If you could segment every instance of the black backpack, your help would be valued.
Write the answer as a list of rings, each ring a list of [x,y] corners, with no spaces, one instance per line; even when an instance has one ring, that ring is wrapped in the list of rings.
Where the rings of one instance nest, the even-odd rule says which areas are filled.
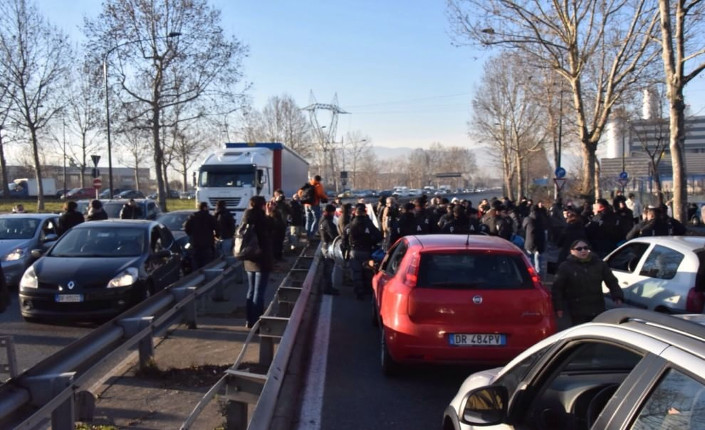
[[[315,199],[315,187],[307,182],[300,188],[300,192],[301,202],[304,204],[308,204],[310,205],[314,203]]]

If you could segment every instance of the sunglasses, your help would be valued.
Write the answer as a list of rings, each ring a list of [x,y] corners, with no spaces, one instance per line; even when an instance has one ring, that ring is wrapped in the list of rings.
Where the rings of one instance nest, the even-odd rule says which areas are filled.
[[[573,250],[580,251],[589,251],[590,249],[589,247],[585,246],[583,247],[579,247],[573,248]]]

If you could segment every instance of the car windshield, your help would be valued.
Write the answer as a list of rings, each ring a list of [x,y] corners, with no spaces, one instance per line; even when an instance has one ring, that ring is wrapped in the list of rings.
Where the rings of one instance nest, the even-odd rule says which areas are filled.
[[[519,255],[512,255],[488,253],[474,253],[460,252],[444,253],[428,252],[422,254],[418,275],[417,287],[425,288],[452,289],[490,289],[499,290],[532,288],[533,286],[527,267]]]
[[[23,239],[28,239],[33,237],[36,231],[39,221],[35,219],[21,218],[6,218],[0,219],[0,240]]]
[[[163,224],[172,231],[178,231],[183,230],[183,225],[188,218],[192,213],[167,213],[162,215],[157,220]]]
[[[102,227],[71,229],[61,238],[51,250],[49,255],[55,257],[119,257],[138,256],[143,253],[146,234],[143,228],[116,228]]]

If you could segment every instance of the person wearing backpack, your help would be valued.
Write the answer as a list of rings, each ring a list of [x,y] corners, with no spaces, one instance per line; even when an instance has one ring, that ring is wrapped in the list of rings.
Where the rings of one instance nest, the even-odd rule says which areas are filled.
[[[313,239],[318,231],[318,225],[321,214],[320,203],[327,203],[328,198],[321,182],[322,179],[320,175],[315,175],[309,182],[299,189],[298,193],[305,208],[306,220],[305,230],[309,240]]]
[[[350,267],[354,287],[354,291],[358,300],[362,300],[366,294],[372,293],[365,278],[365,267],[371,258],[371,254],[372,248],[378,244],[382,239],[382,234],[377,228],[366,213],[366,206],[363,204],[357,204],[355,208],[355,215],[345,230],[343,237],[343,248],[349,250]]]

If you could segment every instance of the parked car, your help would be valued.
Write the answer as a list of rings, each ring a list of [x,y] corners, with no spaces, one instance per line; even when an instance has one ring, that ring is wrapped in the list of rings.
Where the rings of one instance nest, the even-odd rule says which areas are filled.
[[[29,265],[37,259],[32,254],[32,250],[45,251],[58,239],[56,229],[59,217],[55,214],[25,214],[10,214],[0,215],[0,248],[1,262],[6,284],[13,287],[18,285],[22,275]]]
[[[178,210],[162,213],[158,216],[157,221],[161,223],[170,230],[181,249],[182,259],[182,271],[185,275],[192,271],[191,260],[191,256],[188,236],[184,230],[184,224],[190,215],[191,216],[196,210]]]
[[[145,198],[144,194],[140,191],[136,190],[125,190],[123,191],[122,191],[116,195],[114,195],[114,198],[123,199],[132,199]]]
[[[705,365],[705,314],[691,315],[681,318],[639,309],[624,308],[607,311],[591,322],[562,331],[536,344],[503,367],[477,372],[467,378],[444,412],[442,429],[447,430],[494,429],[705,429],[705,377],[702,371]]]
[[[62,321],[69,319],[84,320],[111,317],[176,281],[180,276],[180,250],[170,230],[158,222],[141,220],[108,220],[78,224],[63,235],[48,252],[25,271],[20,282],[19,300],[22,317],[29,321],[41,319],[54,319]]]
[[[109,189],[105,189],[99,193],[99,198],[102,199],[109,199],[110,197],[110,191]],[[124,189],[119,188],[115,188],[112,194],[115,199]]]
[[[549,293],[540,282],[539,277],[522,251],[504,239],[489,236],[439,235],[406,236],[398,240],[389,250],[372,282],[374,294],[374,321],[380,326],[381,365],[385,374],[394,374],[402,363],[455,363],[492,364],[505,363],[533,344],[554,333],[555,329],[553,310]]]
[[[60,189],[55,193],[55,197],[60,199],[64,198],[64,195],[70,191],[72,190],[70,189]]]
[[[96,192],[95,188],[74,188],[62,196],[62,199],[67,200],[92,199],[96,198]]]
[[[624,292],[624,304],[629,306],[669,313],[702,313],[705,300],[705,237],[689,236],[657,236],[636,238],[625,243],[608,255],[605,260],[618,280]],[[609,296],[607,288],[603,286],[607,299],[608,308],[614,306]]]
[[[183,191],[179,193],[179,198],[182,199],[186,199],[190,200],[195,198],[195,191],[191,190],[187,190],[189,191]]]
[[[162,212],[156,201],[149,199],[135,199],[137,206],[140,207],[142,215],[142,219],[156,220]],[[126,199],[100,199],[101,203],[109,218],[120,218],[120,212],[125,204],[130,200]],[[77,202],[78,207],[77,210],[87,216],[90,202],[89,200],[82,200]]]

